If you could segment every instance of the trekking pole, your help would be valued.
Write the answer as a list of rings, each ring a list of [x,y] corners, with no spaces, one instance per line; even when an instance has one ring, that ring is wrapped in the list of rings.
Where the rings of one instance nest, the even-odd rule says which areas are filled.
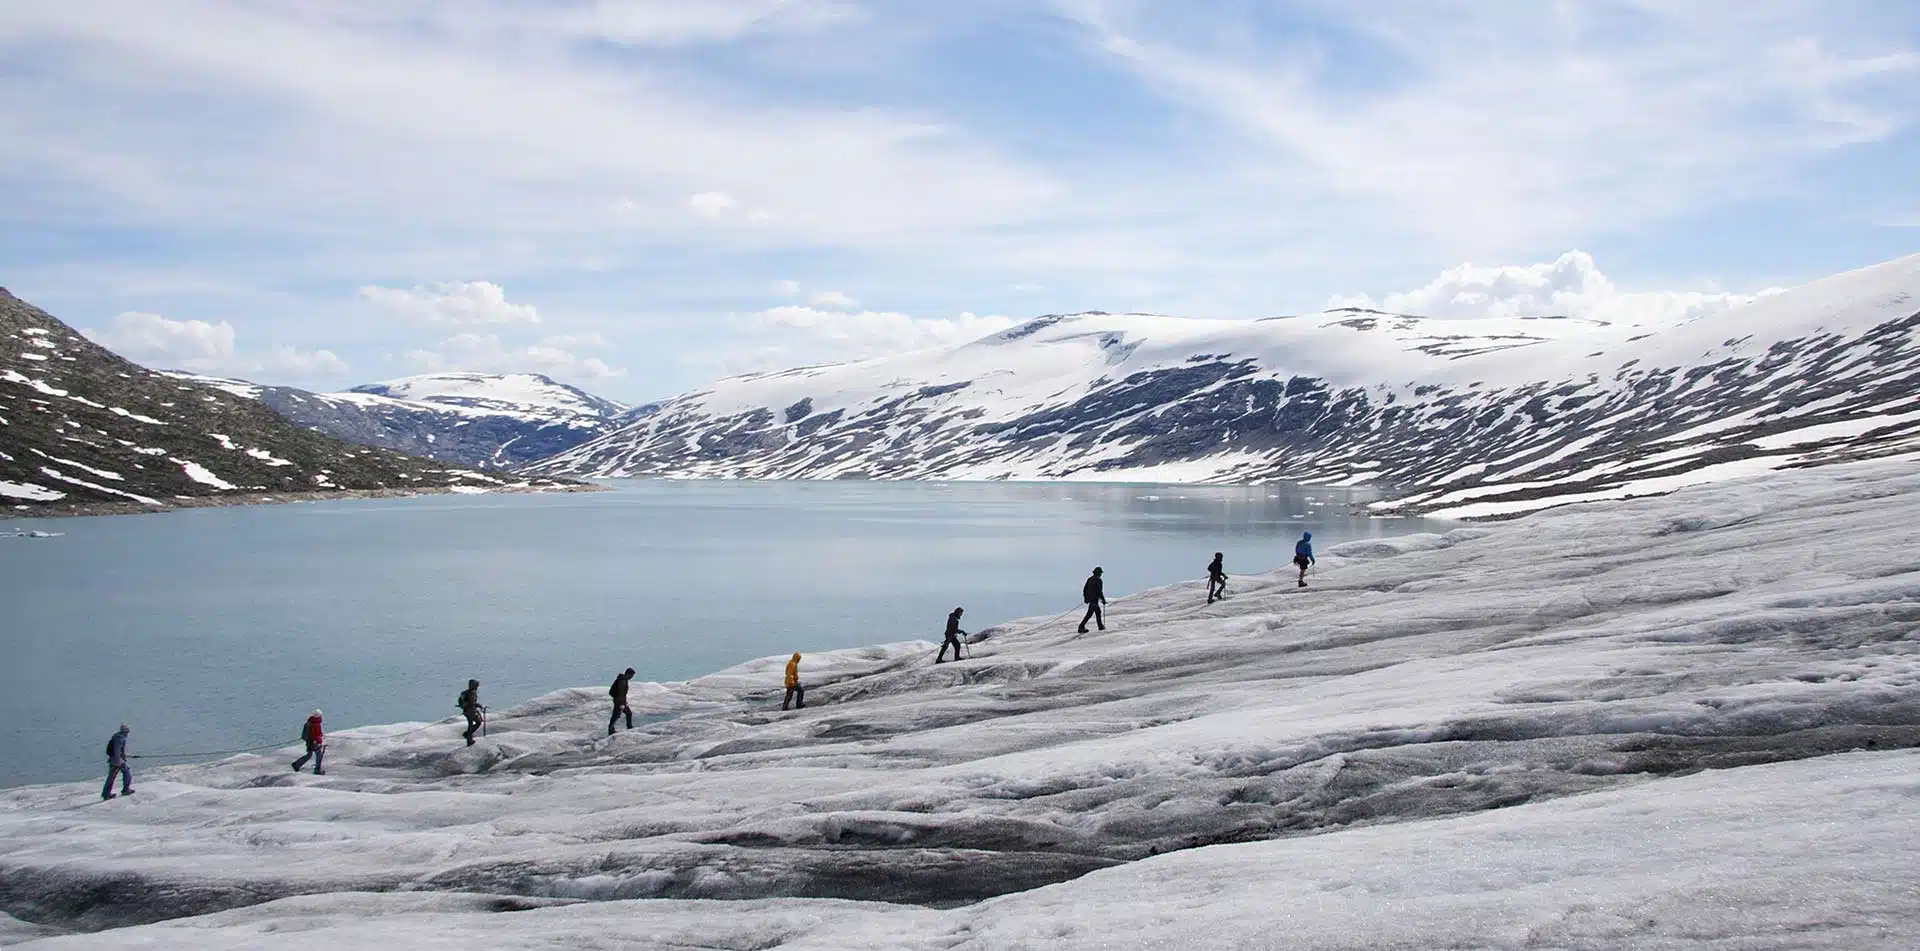
[[[487,736],[487,712],[486,708],[482,707],[482,734],[483,738]]]

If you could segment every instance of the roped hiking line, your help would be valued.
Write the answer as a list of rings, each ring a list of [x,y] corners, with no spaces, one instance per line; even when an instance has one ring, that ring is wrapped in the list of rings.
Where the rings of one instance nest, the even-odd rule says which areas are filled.
[[[1101,568],[1096,568],[1082,593],[1090,598],[1098,597],[1098,603],[1088,600],[1061,613],[1026,624],[1017,629],[999,630],[988,628],[983,634],[991,630],[995,634],[987,639],[1006,639],[1028,635],[1068,618],[1084,606],[1088,607],[1088,615],[1081,620],[1082,629],[1076,633],[1076,638],[1087,634],[1083,627],[1088,619],[1103,620],[1099,606],[1106,602],[1100,583]],[[460,695],[463,707],[469,702],[469,694],[473,694],[473,705],[479,711],[477,720],[464,709],[461,716],[449,716],[407,731],[375,737],[352,737],[351,741],[393,740],[413,735],[444,725],[455,724],[464,718],[468,724],[467,745],[473,746],[472,734],[476,726],[483,737],[487,734],[487,709],[477,703],[478,681],[469,680],[469,692]],[[189,752],[126,754],[125,759],[184,759],[225,757],[276,750],[291,746],[297,741],[278,741],[252,747]],[[1317,573],[1317,560],[1313,558],[1309,544],[1311,533],[1305,533],[1296,548],[1295,562],[1300,568],[1299,586],[1305,587],[1305,576],[1310,573]],[[1217,552],[1214,564],[1209,566],[1209,606],[1226,596],[1224,573],[1216,573],[1214,568],[1220,562]],[[788,665],[787,679],[788,699],[801,698],[800,706],[804,710],[804,699],[794,671],[802,657],[796,651]],[[870,672],[867,675],[901,669],[915,665],[916,657],[909,656]],[[955,660],[973,659],[973,641],[959,641]],[[543,730],[560,722],[573,719],[573,714],[563,714],[540,725]],[[956,609],[949,618],[949,628],[956,628],[960,609]],[[936,655],[936,664],[944,658],[945,644]],[[625,708],[624,702],[615,709],[616,719]],[[630,711],[625,711],[629,720],[629,729],[633,728]],[[1261,590],[1270,586],[1260,585],[1250,590]],[[1213,586],[1217,575],[1219,586],[1217,592]],[[309,743],[309,754],[315,752],[315,746]],[[946,640],[954,640],[951,629]],[[1195,612],[1190,610],[1181,614],[1187,616]],[[632,672],[630,668],[625,675],[631,678]],[[616,703],[625,698],[616,695]],[[613,735],[611,722],[608,736]],[[326,744],[322,743],[318,747],[323,751]],[[314,717],[316,722],[320,712],[316,711]],[[109,755],[115,755],[110,744]],[[300,764],[296,763],[294,768],[298,771]],[[123,725],[121,737],[126,732]],[[1106,630],[1103,622],[1100,630]]]
[[[156,759],[178,759],[228,756],[261,752],[278,749],[297,744],[300,740],[293,740],[240,749],[174,753],[159,753],[129,754],[127,758]],[[416,734],[435,727],[451,723],[460,718],[448,717],[409,731],[372,738],[380,740],[395,739]],[[356,737],[349,740],[361,740]]]

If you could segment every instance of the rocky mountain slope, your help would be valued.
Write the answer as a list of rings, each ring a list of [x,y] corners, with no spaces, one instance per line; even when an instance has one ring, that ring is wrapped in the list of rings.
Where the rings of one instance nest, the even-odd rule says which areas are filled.
[[[293,424],[255,400],[143,368],[91,342],[54,317],[0,289],[0,505],[6,514],[52,514],[118,510],[159,510],[175,506],[256,499],[267,493],[317,493],[561,487],[567,480],[503,478],[380,449],[350,445]]]
[[[557,454],[647,416],[654,406],[628,407],[536,374],[493,374],[453,372],[422,375],[355,387],[346,393],[317,393],[290,387],[262,385],[243,380],[178,373],[172,375],[222,389],[231,394],[257,400],[298,425],[346,441],[460,464],[492,469],[512,469]]]
[[[1401,488],[1388,507],[1470,516],[1504,515],[1567,500],[1625,497],[1754,471],[1920,452],[1920,344],[1920,255],[1833,277],[1711,317],[1667,328],[1624,327],[1570,319],[1442,320],[1347,309],[1306,317],[1234,321],[1094,313],[1046,317],[966,345],[856,363],[734,378],[664,403],[657,414],[532,467],[548,474],[771,478],[1068,479],[1247,482],[1279,480]]]

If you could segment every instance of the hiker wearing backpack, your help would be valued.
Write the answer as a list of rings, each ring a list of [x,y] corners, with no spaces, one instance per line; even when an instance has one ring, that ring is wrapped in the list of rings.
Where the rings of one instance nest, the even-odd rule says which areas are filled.
[[[324,733],[321,710],[315,708],[306,720],[301,731],[301,738],[305,744],[306,752],[291,764],[294,772],[300,772],[309,760],[314,762],[314,775],[325,775],[324,764]]]
[[[1302,538],[1296,543],[1295,554],[1293,560],[1299,571],[1298,586],[1303,588],[1308,586],[1305,578],[1308,571],[1316,562],[1311,542],[1312,538],[1312,532],[1303,532]]]
[[[1097,622],[1099,630],[1104,630],[1104,621],[1102,607],[1106,602],[1104,594],[1103,569],[1096,566],[1083,586],[1083,600],[1088,607],[1078,628],[1078,633],[1083,634],[1087,633],[1087,622],[1091,620]]]
[[[629,685],[636,672],[630,667],[617,676],[610,688],[609,692],[613,705],[613,709],[608,726],[608,735],[612,736],[615,732],[616,725],[623,712],[626,719],[626,726],[630,731],[633,727],[633,715],[628,702]]]
[[[117,775],[121,782],[121,791],[118,795],[130,795],[136,792],[131,786],[131,771],[127,761],[126,743],[131,730],[127,725],[121,724],[117,732],[111,736],[106,746],[106,754],[109,770],[101,795],[102,800],[110,800],[117,797],[112,791],[114,781]]]
[[[948,648],[952,647],[955,661],[961,660],[962,644],[959,637],[968,633],[959,628],[960,620],[964,612],[963,608],[957,606],[947,617],[944,640],[936,660],[936,664],[943,662]]]
[[[1223,553],[1216,552],[1207,567],[1208,579],[1208,605],[1219,599],[1224,598],[1224,592],[1227,580],[1223,565]]]
[[[466,690],[460,693],[456,703],[467,721],[467,729],[463,735],[467,746],[475,745],[474,735],[482,729],[486,708],[480,703],[478,694],[480,683],[477,679],[470,679]]]

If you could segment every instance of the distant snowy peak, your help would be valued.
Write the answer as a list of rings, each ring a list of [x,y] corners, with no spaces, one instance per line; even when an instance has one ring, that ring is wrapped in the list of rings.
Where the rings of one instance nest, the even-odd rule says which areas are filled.
[[[242,380],[173,372],[169,375],[259,402],[300,426],[346,441],[466,465],[495,469],[513,469],[573,447],[647,415],[654,407],[629,407],[534,374],[437,373],[360,386],[342,393],[316,393],[290,387],[267,386]]]
[[[408,377],[354,387],[351,392],[383,396],[405,400],[510,412],[560,413],[583,417],[614,418],[627,411],[630,407],[588,393],[540,374],[496,374],[461,372],[442,372]]]
[[[1357,310],[1258,320],[1216,320],[1098,312],[1044,316],[979,341],[858,362],[731,378],[665,403],[644,419],[538,464],[534,471],[596,477],[1063,479],[1217,482],[1293,481],[1391,487],[1405,509],[1498,516],[1567,500],[1621,497],[1761,470],[1920,452],[1920,259],[1919,255],[1832,277],[1725,312],[1670,326],[1632,326],[1566,317],[1439,319]]]

